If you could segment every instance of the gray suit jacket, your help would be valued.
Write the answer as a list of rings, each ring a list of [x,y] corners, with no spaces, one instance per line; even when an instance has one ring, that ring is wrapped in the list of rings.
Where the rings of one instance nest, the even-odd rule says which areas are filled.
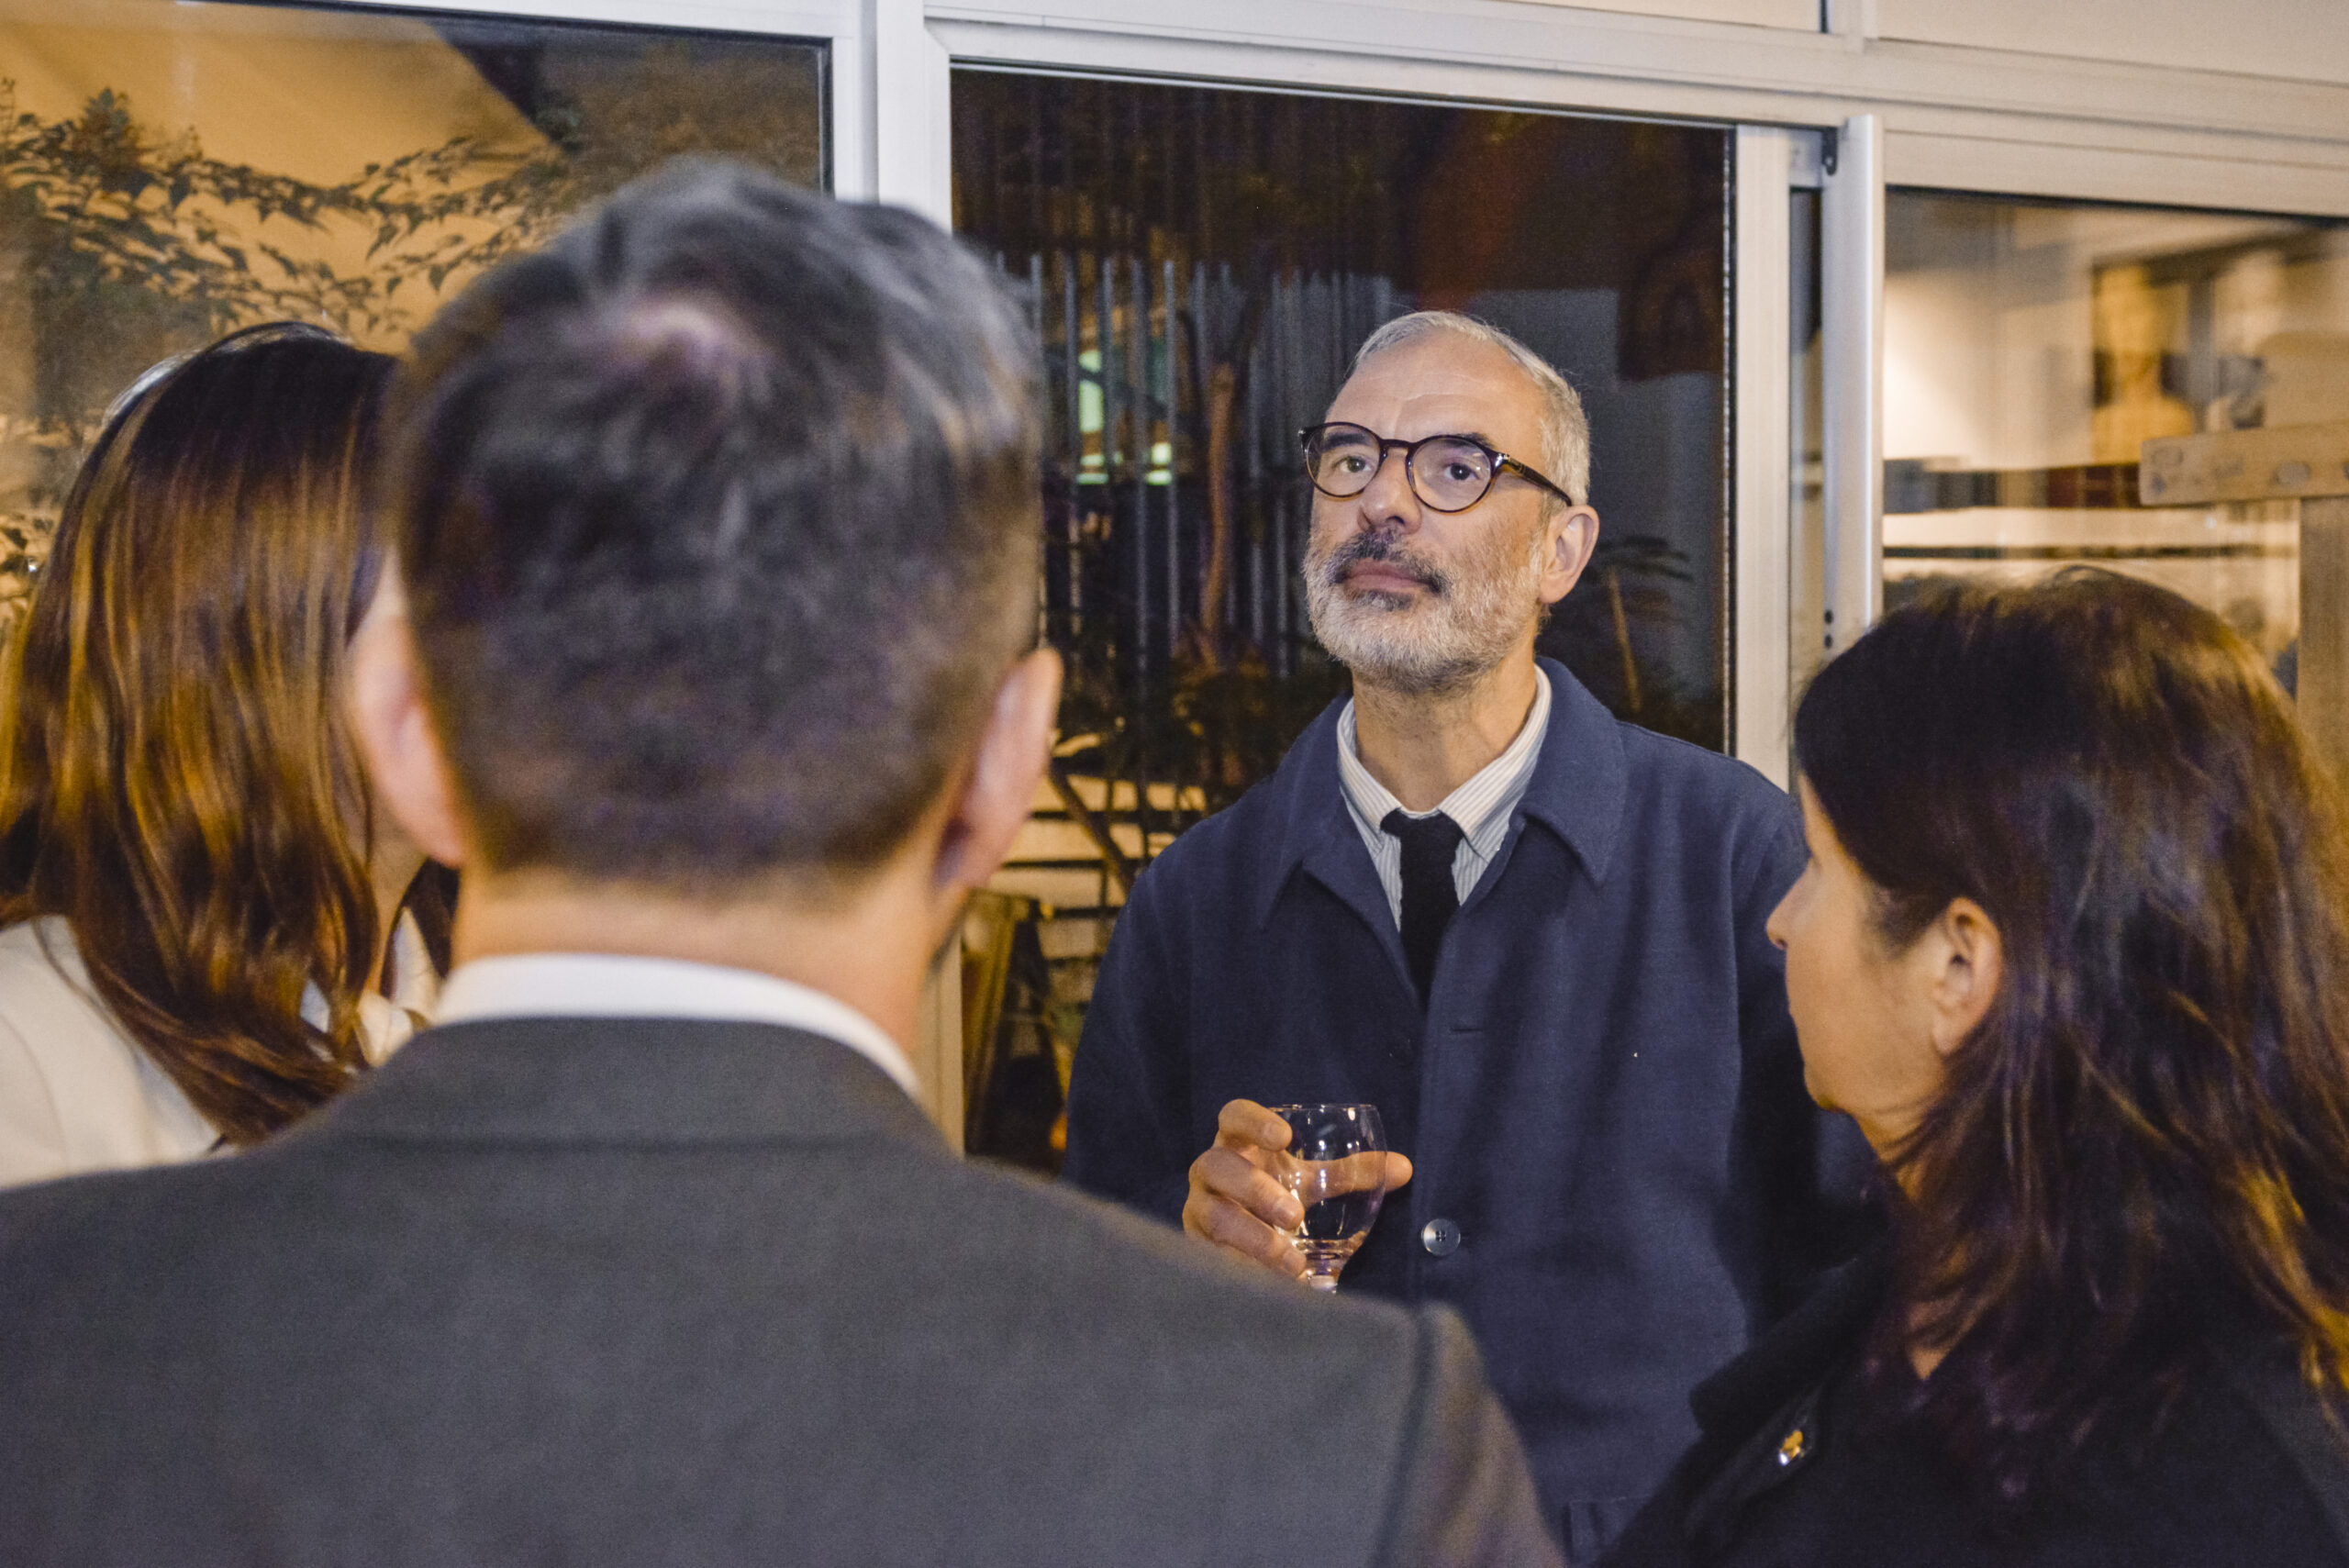
[[[1320,1298],[1223,1264],[1176,1235],[1024,1178],[957,1161],[885,1074],[836,1041],[753,1023],[568,1020],[470,1023],[428,1032],[352,1094],[258,1151],[189,1167],[83,1178],[0,1195],[0,1563],[60,1564],[827,1563],[1552,1563],[1519,1446],[1453,1317]]]

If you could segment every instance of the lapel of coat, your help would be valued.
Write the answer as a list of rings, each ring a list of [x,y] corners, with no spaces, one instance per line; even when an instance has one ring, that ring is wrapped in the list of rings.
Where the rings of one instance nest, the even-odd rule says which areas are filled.
[[[1594,884],[1603,884],[1616,859],[1628,792],[1628,763],[1620,722],[1562,665],[1544,658],[1539,662],[1552,686],[1552,712],[1535,767],[1519,808],[1524,818],[1541,823],[1567,845]],[[1506,865],[1497,858],[1485,883],[1496,882]]]
[[[1338,766],[1338,722],[1344,698],[1329,706],[1291,748],[1268,787],[1276,793],[1272,815],[1277,837],[1252,914],[1259,929],[1268,924],[1291,879],[1300,872],[1320,884],[1360,920],[1381,949],[1393,973],[1407,995],[1417,994],[1400,944],[1399,932],[1378,876],[1345,801]]]
[[[1369,930],[1408,993],[1415,993],[1392,911],[1343,796],[1336,758],[1341,698],[1329,706],[1292,747],[1267,787],[1275,792],[1275,843],[1251,913],[1259,930],[1268,923],[1291,878],[1301,870],[1333,894]],[[1542,659],[1553,693],[1551,715],[1532,777],[1518,810],[1523,819],[1540,822],[1567,845],[1594,883],[1603,883],[1615,858],[1628,786],[1626,752],[1616,719],[1562,664]],[[1514,855],[1522,827],[1515,825],[1464,909],[1489,897]]]
[[[1880,1245],[1830,1273],[1810,1298],[1742,1355],[1696,1386],[1688,1401],[1705,1436],[1692,1458],[1701,1457],[1698,1477],[1681,1521],[1688,1540],[1709,1553],[1722,1552],[1735,1537],[1746,1506],[1814,1465],[1825,1445],[1851,1440],[1850,1434],[1827,1430],[1823,1421],[1827,1383],[1859,1352],[1875,1317],[1882,1310],[1888,1285],[1888,1256]]]

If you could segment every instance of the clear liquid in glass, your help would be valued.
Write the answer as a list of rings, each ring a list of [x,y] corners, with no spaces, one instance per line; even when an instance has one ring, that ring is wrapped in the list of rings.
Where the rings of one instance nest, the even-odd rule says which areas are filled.
[[[1343,1268],[1365,1240],[1382,1205],[1385,1189],[1385,1138],[1375,1108],[1365,1105],[1320,1104],[1271,1107],[1291,1126],[1291,1142],[1279,1162],[1278,1175],[1302,1203],[1305,1217],[1291,1239],[1307,1263],[1308,1284],[1317,1290],[1334,1291]]]

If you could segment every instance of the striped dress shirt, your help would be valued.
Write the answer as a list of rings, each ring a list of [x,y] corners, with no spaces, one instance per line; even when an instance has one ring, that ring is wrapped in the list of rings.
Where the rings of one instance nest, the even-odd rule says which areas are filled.
[[[1431,812],[1406,814],[1418,818],[1443,812],[1462,828],[1464,837],[1455,853],[1453,869],[1457,897],[1464,904],[1506,836],[1510,817],[1531,781],[1549,720],[1552,695],[1548,676],[1536,666],[1537,696],[1520,733],[1497,757],[1452,793]],[[1398,929],[1402,920],[1401,843],[1379,827],[1388,814],[1401,806],[1398,799],[1372,775],[1359,758],[1354,705],[1350,699],[1338,720],[1338,758],[1342,792],[1354,822],[1370,854]]]

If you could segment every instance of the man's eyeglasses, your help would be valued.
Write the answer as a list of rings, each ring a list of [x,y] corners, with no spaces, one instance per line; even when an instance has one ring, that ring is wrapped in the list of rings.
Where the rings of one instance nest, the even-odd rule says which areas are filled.
[[[1575,504],[1558,485],[1534,469],[1470,436],[1442,433],[1414,441],[1383,438],[1363,426],[1336,421],[1315,426],[1299,432],[1307,473],[1316,489],[1334,498],[1350,498],[1366,491],[1392,449],[1403,451],[1407,477],[1415,495],[1427,507],[1444,514],[1463,511],[1481,501],[1503,472],[1513,473],[1572,505]]]

